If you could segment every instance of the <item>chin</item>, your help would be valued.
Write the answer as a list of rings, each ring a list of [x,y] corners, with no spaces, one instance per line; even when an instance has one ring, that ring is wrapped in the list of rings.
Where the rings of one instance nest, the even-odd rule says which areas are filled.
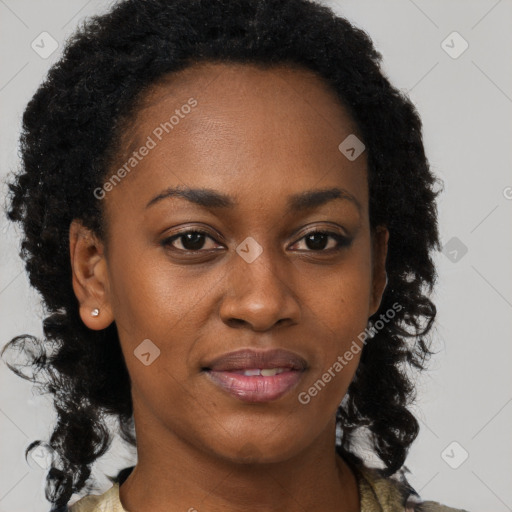
[[[239,438],[237,443],[233,445],[234,439],[229,439],[229,445],[224,445],[213,451],[218,455],[231,463],[251,465],[249,464],[272,464],[282,462],[288,460],[300,451],[301,447],[296,444],[290,445],[289,443],[292,436],[288,436],[284,439],[280,436],[270,440],[268,436],[264,439],[253,437],[247,437],[246,440]]]

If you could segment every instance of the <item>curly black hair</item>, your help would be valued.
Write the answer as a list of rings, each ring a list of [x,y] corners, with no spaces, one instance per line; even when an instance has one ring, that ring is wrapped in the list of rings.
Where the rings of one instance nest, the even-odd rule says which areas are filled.
[[[109,449],[114,435],[107,425],[107,418],[114,417],[123,441],[136,447],[129,374],[120,347],[115,322],[102,331],[92,331],[83,324],[72,285],[69,246],[69,225],[76,218],[102,238],[105,225],[101,201],[92,192],[101,186],[123,138],[144,92],[164,76],[200,62],[244,63],[261,66],[292,65],[312,70],[328,83],[357,124],[367,151],[370,227],[386,226],[390,233],[386,268],[389,281],[379,309],[368,321],[371,329],[384,312],[394,308],[396,315],[384,323],[363,348],[358,369],[337,412],[337,451],[345,460],[359,466],[365,463],[357,453],[361,431],[367,433],[372,450],[384,464],[379,470],[386,478],[402,468],[410,446],[419,433],[419,423],[409,409],[416,397],[415,385],[407,370],[424,371],[432,346],[431,330],[437,311],[430,297],[437,275],[431,252],[440,249],[436,205],[438,179],[431,171],[423,147],[420,116],[408,96],[391,85],[381,68],[382,57],[366,33],[326,7],[309,0],[121,0],[105,14],[86,19],[66,43],[62,57],[51,69],[24,111],[20,141],[21,165],[9,184],[8,218],[21,224],[24,234],[20,249],[31,284],[41,293],[45,305],[44,340],[28,335],[16,336],[4,348],[23,350],[34,372],[27,374],[20,365],[7,363],[14,372],[38,385],[40,392],[52,394],[58,419],[48,443],[55,455],[47,475],[46,496],[57,508],[66,505],[73,494],[89,488],[92,464]],[[28,446],[26,456],[40,441]]]

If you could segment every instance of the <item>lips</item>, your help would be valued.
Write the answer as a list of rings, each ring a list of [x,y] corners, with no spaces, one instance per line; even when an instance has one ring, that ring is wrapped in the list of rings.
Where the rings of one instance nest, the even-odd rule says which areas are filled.
[[[292,352],[281,349],[277,349],[266,351],[258,351],[250,349],[243,349],[238,351],[225,354],[206,364],[202,369],[209,378],[211,382],[235,398],[247,402],[267,402],[276,400],[290,391],[297,385],[308,365],[305,359]]]
[[[232,352],[221,356],[206,364],[204,369],[215,371],[236,371],[252,369],[261,369],[284,368],[291,370],[304,370],[307,366],[307,362],[301,357],[289,351],[281,349],[277,349],[266,351],[259,351],[248,349],[243,349],[238,351]]]

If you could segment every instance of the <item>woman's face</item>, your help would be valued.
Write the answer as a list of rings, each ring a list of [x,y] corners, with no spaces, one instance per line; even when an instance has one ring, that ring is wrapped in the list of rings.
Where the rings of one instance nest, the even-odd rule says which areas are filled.
[[[83,321],[92,329],[102,329],[115,320],[131,381],[138,438],[163,429],[174,439],[229,460],[279,461],[299,453],[323,435],[333,435],[335,412],[352,380],[360,355],[353,343],[367,326],[368,319],[378,308],[384,286],[387,233],[384,229],[372,237],[369,226],[366,151],[352,161],[337,147],[349,136],[360,132],[328,86],[310,71],[285,67],[263,70],[249,65],[209,63],[188,68],[151,90],[126,141],[126,152],[111,170],[116,176],[102,191],[108,229],[106,254],[99,249],[89,281],[92,292],[78,290]],[[89,315],[95,306],[101,308],[99,317]],[[243,349],[249,352],[222,358]],[[135,149],[139,156],[128,160]],[[275,348],[287,352],[270,354]],[[343,357],[350,350],[352,358]]]

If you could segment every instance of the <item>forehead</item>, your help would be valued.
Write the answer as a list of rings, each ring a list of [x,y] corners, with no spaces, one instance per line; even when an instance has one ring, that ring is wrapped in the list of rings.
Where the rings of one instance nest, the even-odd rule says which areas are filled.
[[[176,93],[187,91],[201,91],[205,94],[214,95],[216,103],[236,99],[235,96],[248,99],[252,96],[259,96],[262,101],[270,95],[282,93],[303,98],[304,101],[315,100],[315,107],[325,106],[330,110],[334,107],[333,103],[340,106],[340,102],[334,89],[328,84],[324,78],[310,69],[293,63],[264,64],[260,63],[218,62],[205,61],[192,64],[181,70],[164,75],[146,89],[141,98],[141,106],[146,107],[153,106],[169,97],[176,97]]]
[[[191,136],[210,134],[219,137],[227,133],[229,126],[238,128],[251,124],[250,135],[268,134],[268,138],[284,141],[296,134],[305,132],[313,144],[321,137],[327,136],[336,142],[344,134],[357,134],[361,138],[358,127],[330,84],[311,70],[295,65],[282,65],[266,66],[251,64],[216,62],[201,62],[179,71],[165,75],[146,89],[139,101],[135,120],[126,131],[132,141],[140,142],[160,124],[171,121],[172,138],[179,137],[184,131]],[[197,101],[198,107],[183,123],[183,108],[189,109],[186,104],[192,97]],[[276,122],[287,123],[289,129],[276,134],[273,126]]]
[[[298,67],[282,66],[264,67],[234,63],[201,63],[164,77],[147,90],[139,103],[139,108],[123,144],[123,155],[117,163],[127,162],[132,152],[152,141],[152,148],[124,181],[148,201],[161,189],[172,185],[205,187],[224,190],[235,195],[275,192],[300,192],[308,188],[325,188],[336,185],[346,188],[365,205],[367,199],[366,182],[366,153],[354,161],[348,160],[338,147],[350,135],[360,136],[358,127],[330,85],[312,71]],[[123,182],[114,192],[127,188]]]

